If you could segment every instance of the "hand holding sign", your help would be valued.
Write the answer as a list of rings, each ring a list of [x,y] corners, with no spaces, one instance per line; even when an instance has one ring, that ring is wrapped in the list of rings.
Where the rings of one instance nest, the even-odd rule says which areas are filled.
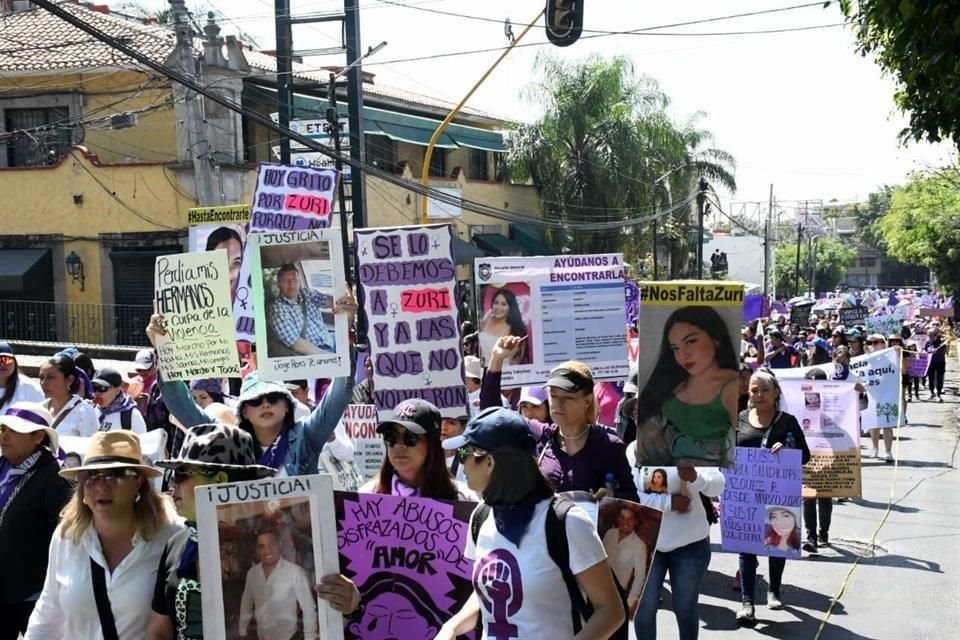
[[[346,294],[335,302],[334,313],[348,313],[348,320],[352,325],[355,320],[358,304],[351,289],[348,287]]]
[[[165,323],[163,315],[155,313],[156,314],[151,315],[150,320],[146,329],[146,335],[151,345],[156,349],[163,342],[166,335]]]
[[[332,574],[323,577],[320,584],[315,587],[318,596],[330,603],[333,608],[343,614],[350,614],[359,607],[361,599],[360,593],[353,581],[340,574]]]
[[[496,372],[501,370],[503,361],[511,362],[519,352],[527,336],[519,336],[507,335],[499,338],[495,344],[489,365],[491,370]]]

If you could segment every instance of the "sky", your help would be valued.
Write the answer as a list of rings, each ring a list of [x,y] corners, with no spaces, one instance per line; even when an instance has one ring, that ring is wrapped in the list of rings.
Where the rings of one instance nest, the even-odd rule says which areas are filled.
[[[836,2],[774,13],[649,31],[644,34],[594,37],[588,31],[624,31],[805,4],[802,0],[591,0],[585,4],[584,39],[564,49],[547,44],[514,49],[467,103],[471,106],[515,121],[536,120],[541,107],[523,97],[534,78],[537,55],[548,55],[571,63],[594,55],[627,57],[637,73],[652,76],[671,99],[670,114],[681,124],[698,112],[706,114],[699,123],[715,135],[715,146],[731,153],[736,160],[737,193],[720,198],[733,213],[735,202],[767,202],[771,183],[778,201],[813,200],[861,201],[879,185],[902,183],[910,172],[946,164],[956,150],[949,145],[912,144],[902,148],[896,136],[908,120],[893,107],[894,83],[871,61],[856,53],[853,35],[845,25]],[[387,41],[388,45],[363,64],[366,71],[376,74],[374,81],[457,103],[500,54],[492,52],[408,62],[408,58],[506,46],[503,21],[508,18],[517,37],[542,8],[544,0],[360,0],[362,48]],[[273,0],[188,0],[188,6],[212,6],[231,19],[222,23],[224,34],[247,32],[266,50],[274,47]],[[311,49],[336,45],[340,38],[334,25],[295,26],[294,49]],[[294,16],[343,9],[343,0],[291,0]],[[821,26],[838,26],[779,34],[707,35],[703,34]],[[547,43],[541,18],[521,43]],[[343,64],[342,55],[305,59],[307,66]],[[140,0],[147,7],[165,7],[166,0]],[[427,10],[446,11],[457,15],[438,15]],[[111,7],[120,7],[122,0],[109,0]],[[471,19],[465,16],[485,17],[493,22]]]

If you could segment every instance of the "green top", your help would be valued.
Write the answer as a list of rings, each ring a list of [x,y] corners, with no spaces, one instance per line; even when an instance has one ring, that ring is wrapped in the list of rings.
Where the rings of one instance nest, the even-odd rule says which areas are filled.
[[[722,390],[715,398],[706,404],[687,404],[674,397],[669,398],[662,406],[662,415],[682,433],[696,440],[713,440],[726,438],[731,430],[732,424],[729,412],[722,402]]]

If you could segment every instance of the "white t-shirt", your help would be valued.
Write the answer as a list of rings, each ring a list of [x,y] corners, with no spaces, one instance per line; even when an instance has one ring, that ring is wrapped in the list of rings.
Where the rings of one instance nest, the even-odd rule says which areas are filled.
[[[93,405],[74,395],[57,414],[53,416],[55,422],[60,419],[55,428],[58,434],[64,436],[90,437],[99,431],[99,424],[98,411]],[[43,404],[49,411],[51,402],[47,400]]]
[[[0,404],[2,404],[4,410],[15,403],[24,402],[42,403],[44,400],[44,396],[40,388],[36,382],[29,377],[19,374],[17,387],[10,402],[4,403],[6,393],[4,388],[0,386]]]
[[[553,640],[568,640],[574,637],[570,598],[560,570],[549,556],[546,543],[545,523],[551,500],[546,498],[537,505],[527,531],[521,541],[519,548],[497,531],[492,512],[480,528],[476,545],[468,535],[464,556],[474,561],[473,576],[474,589],[480,601],[483,626],[483,639],[509,637],[524,639],[533,638],[549,638]],[[582,509],[573,505],[564,520],[568,539],[570,570],[575,576],[607,558],[593,523]]]
[[[139,435],[146,433],[146,426],[144,418],[137,408],[131,409],[131,431]],[[123,426],[122,421],[121,412],[116,412],[106,416],[102,431],[109,431],[122,430]]]

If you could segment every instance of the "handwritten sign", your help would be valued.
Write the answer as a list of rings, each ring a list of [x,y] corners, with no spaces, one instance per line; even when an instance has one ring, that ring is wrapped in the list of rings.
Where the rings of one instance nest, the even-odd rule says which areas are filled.
[[[884,336],[885,338],[892,334],[899,334],[901,329],[901,320],[895,316],[891,315],[886,315],[882,316],[873,316],[866,318],[865,325],[868,333],[876,333]]]
[[[423,398],[438,407],[445,417],[456,417],[463,414],[468,402],[463,377],[458,308],[455,304],[456,278],[452,249],[452,232],[449,224],[428,226],[360,229],[355,231],[355,249],[360,298],[368,320],[371,354],[376,383],[374,397],[376,409],[381,419],[385,419],[400,402],[408,398]]]
[[[386,453],[384,443],[381,436],[377,433],[378,415],[375,405],[359,404],[349,404],[345,409],[341,420],[347,435],[355,445],[355,451],[354,458],[359,472],[366,481],[379,473]]]
[[[802,329],[810,324],[810,318],[813,306],[813,303],[801,304],[792,306],[790,312],[790,323],[799,325]]]
[[[232,238],[236,239],[239,244],[238,249],[242,249],[246,226],[249,221],[251,209],[249,205],[239,205],[190,208],[187,213],[188,221],[188,247],[190,252],[198,252],[216,249],[218,245],[228,242]],[[222,228],[226,230],[213,237],[214,232]]]
[[[848,328],[858,325],[863,325],[869,316],[869,308],[859,306],[838,309],[839,320],[841,324]]]
[[[795,416],[801,425],[811,456],[803,471],[803,485],[814,492],[816,497],[859,497],[861,493],[860,439],[859,434],[859,398],[853,381],[793,380],[781,380],[781,406],[784,411]]]
[[[932,353],[924,351],[908,357],[907,362],[907,374],[912,377],[923,378],[927,376]]]
[[[328,516],[334,509],[332,479],[328,474],[264,479],[199,487],[196,491],[200,575],[204,576],[201,598],[205,637],[233,639],[248,632],[251,619],[256,621],[260,637],[285,638],[294,636],[298,627],[303,629],[305,638],[322,637],[326,640],[343,640],[343,617],[326,602],[316,597],[313,588],[323,576],[340,572],[336,549],[337,535],[335,523]],[[257,550],[261,545],[274,547],[279,558],[274,565],[282,564],[284,580],[266,583],[264,589],[244,593],[252,583],[251,576],[264,576]],[[297,602],[286,609],[269,607],[272,599]]]
[[[735,468],[722,470],[726,478],[726,484],[722,499],[721,521],[722,547],[725,551],[791,558],[800,558],[802,522],[802,480],[801,451],[794,449],[781,449],[776,455],[765,448],[747,448],[737,447]]]
[[[403,612],[402,630],[392,632],[391,637],[414,638],[433,638],[443,624],[460,608],[473,592],[471,580],[473,565],[463,554],[469,530],[469,517],[476,505],[472,503],[443,501],[412,497],[336,492],[335,497],[338,547],[342,573],[354,581],[361,593],[362,613],[360,619],[345,624],[345,637],[349,640],[372,640],[386,637],[379,622],[383,612],[394,612],[394,630],[399,612]]]
[[[201,378],[240,376],[240,366],[233,340],[233,322],[231,314],[229,275],[226,251],[164,255],[157,257],[155,265],[155,310],[165,317],[167,333],[157,348],[159,366],[166,380],[189,380]]]

